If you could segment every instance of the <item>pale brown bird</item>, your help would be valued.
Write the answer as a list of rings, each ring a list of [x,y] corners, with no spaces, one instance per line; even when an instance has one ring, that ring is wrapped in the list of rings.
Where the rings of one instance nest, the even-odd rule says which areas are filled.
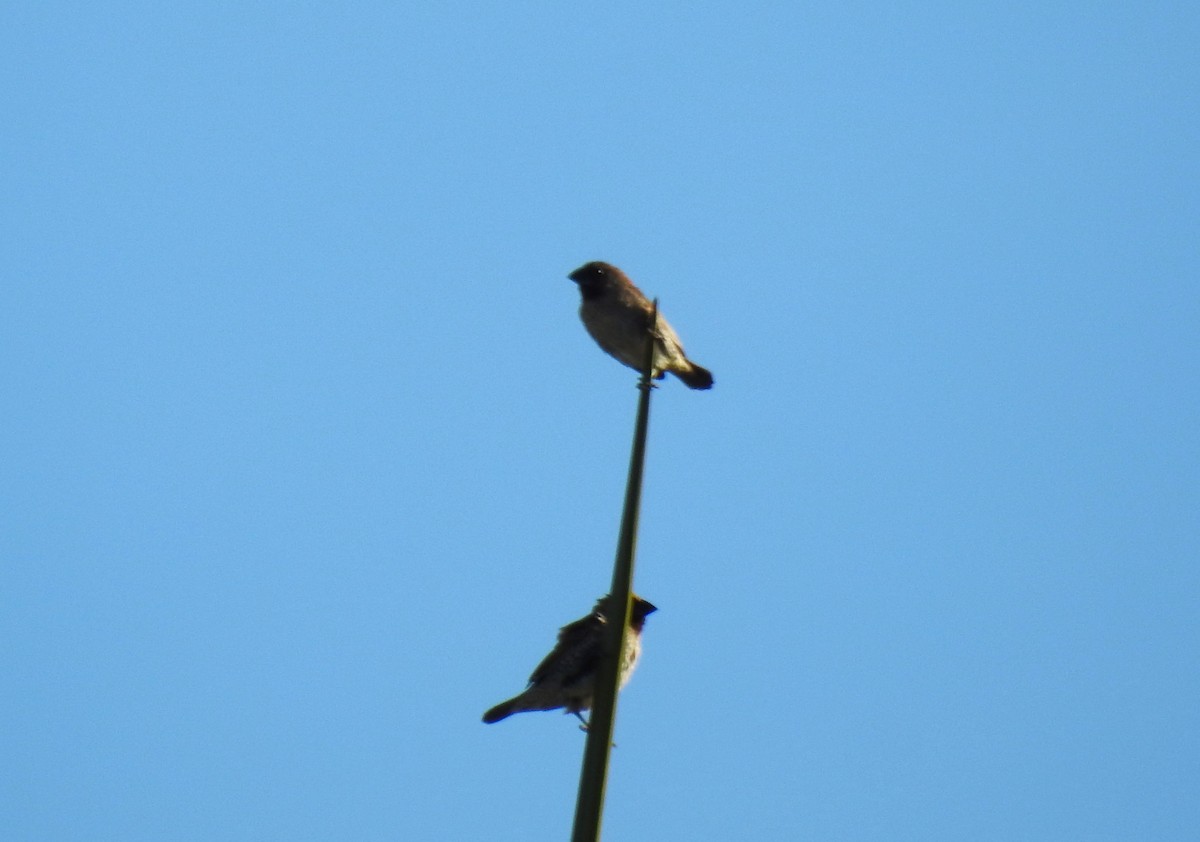
[[[612,597],[607,595],[598,601],[589,615],[565,626],[559,631],[557,644],[531,674],[528,688],[520,694],[488,710],[483,716],[483,722],[491,724],[516,713],[564,708],[587,725],[580,712],[591,708],[596,675],[606,648],[606,627],[612,611]],[[657,610],[652,603],[633,595],[629,631],[625,638],[620,668],[620,686],[625,687],[639,659],[641,650],[641,633],[647,616]]]
[[[582,298],[580,316],[588,332],[603,350],[624,364],[638,371],[642,370],[645,352],[645,340],[652,312],[652,304],[621,270],[605,262],[592,261],[575,270],[568,277],[578,284]],[[660,313],[653,365],[653,379],[662,379],[665,372],[671,372],[692,389],[710,389],[714,382],[711,372],[689,360],[677,335]]]

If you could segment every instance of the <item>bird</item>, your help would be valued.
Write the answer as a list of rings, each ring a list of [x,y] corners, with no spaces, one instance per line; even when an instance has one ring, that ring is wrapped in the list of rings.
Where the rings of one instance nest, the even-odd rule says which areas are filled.
[[[600,598],[588,615],[561,628],[555,646],[531,674],[528,686],[522,693],[493,707],[483,714],[482,722],[492,724],[520,712],[553,710],[561,708],[579,718],[586,730],[587,722],[580,712],[591,708],[596,676],[606,649],[606,632],[608,619],[614,612],[615,606],[611,595]],[[620,688],[627,683],[640,657],[641,649],[641,633],[647,616],[657,610],[656,606],[633,594],[628,633],[625,637],[620,669]]]
[[[580,316],[587,331],[603,350],[624,364],[640,372],[644,365],[645,340],[653,310],[651,303],[623,272],[615,266],[601,261],[591,261],[573,271],[568,277],[578,284],[582,299]],[[689,360],[675,331],[660,314],[657,324],[652,378],[662,380],[666,371],[672,373],[692,389],[707,390],[713,386],[714,380],[710,371]]]

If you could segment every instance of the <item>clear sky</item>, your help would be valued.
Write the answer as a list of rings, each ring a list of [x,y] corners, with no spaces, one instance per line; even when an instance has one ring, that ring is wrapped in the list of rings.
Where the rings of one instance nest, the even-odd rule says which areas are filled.
[[[519,690],[561,625],[582,615],[608,587],[636,402],[635,375],[601,353],[581,329],[570,271],[593,258],[617,263],[660,303],[693,357],[717,377],[708,394],[666,380],[653,406],[636,588],[662,609],[648,620],[643,665],[621,698],[605,828],[610,840],[1185,840],[1200,826],[1200,9],[1194,3],[447,3],[8,3],[0,14],[0,395],[0,565],[0,838],[16,840],[525,840],[567,837],[584,739],[573,719],[550,712],[483,726],[482,710]]]

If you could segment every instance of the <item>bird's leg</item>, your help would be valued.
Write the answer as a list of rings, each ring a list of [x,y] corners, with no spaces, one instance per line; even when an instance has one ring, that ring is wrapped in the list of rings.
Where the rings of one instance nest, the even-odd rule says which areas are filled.
[[[590,722],[584,718],[580,712],[576,711],[571,712],[583,723],[579,726],[581,731],[586,732],[590,731]],[[615,749],[618,745],[615,742],[611,743],[611,747]]]

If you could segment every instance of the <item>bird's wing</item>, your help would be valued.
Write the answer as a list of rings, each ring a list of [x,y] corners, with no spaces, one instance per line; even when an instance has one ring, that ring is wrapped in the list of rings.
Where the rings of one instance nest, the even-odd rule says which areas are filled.
[[[587,662],[598,659],[601,647],[603,619],[595,614],[590,615],[569,624],[560,629],[555,647],[536,668],[530,678],[530,684],[537,684],[550,673],[560,668],[560,662],[571,659],[571,673],[581,672],[588,668]],[[580,663],[576,669],[575,661]]]
[[[660,347],[665,346],[664,350],[671,354],[672,348],[683,354],[683,347],[681,341],[671,326],[660,314],[657,323],[658,332],[660,337],[659,343]]]

